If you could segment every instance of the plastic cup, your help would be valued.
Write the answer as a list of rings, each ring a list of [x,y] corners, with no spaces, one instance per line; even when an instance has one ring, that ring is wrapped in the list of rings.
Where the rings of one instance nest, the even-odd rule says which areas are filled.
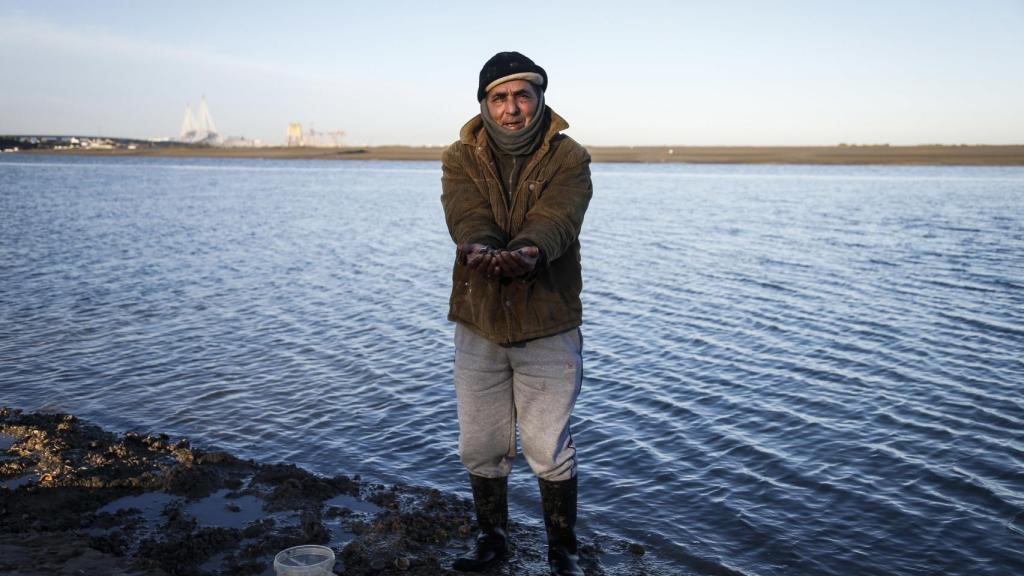
[[[333,568],[335,561],[335,555],[330,548],[317,545],[302,545],[285,549],[276,555],[274,561],[274,569],[277,576],[329,576],[333,574]]]

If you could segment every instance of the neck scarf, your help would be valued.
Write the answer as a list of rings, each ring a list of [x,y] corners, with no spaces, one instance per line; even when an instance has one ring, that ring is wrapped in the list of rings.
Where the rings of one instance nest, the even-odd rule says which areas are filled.
[[[481,116],[492,145],[499,152],[516,156],[522,156],[532,153],[538,146],[544,134],[548,115],[547,108],[544,103],[543,92],[539,91],[540,95],[537,108],[538,112],[531,120],[529,124],[520,130],[508,130],[492,119],[487,108],[486,98],[481,101]]]

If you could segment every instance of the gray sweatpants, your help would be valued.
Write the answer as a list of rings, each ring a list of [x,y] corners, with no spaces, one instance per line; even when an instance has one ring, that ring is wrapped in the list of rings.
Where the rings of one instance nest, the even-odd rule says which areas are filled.
[[[459,449],[461,460],[471,474],[491,478],[508,476],[516,455],[516,423],[525,458],[535,474],[545,480],[560,481],[572,478],[576,472],[576,452],[571,436],[569,420],[582,384],[582,333],[576,328],[558,334],[507,347],[502,347],[479,336],[457,322],[455,333],[455,355],[454,380],[457,397],[460,432]]]

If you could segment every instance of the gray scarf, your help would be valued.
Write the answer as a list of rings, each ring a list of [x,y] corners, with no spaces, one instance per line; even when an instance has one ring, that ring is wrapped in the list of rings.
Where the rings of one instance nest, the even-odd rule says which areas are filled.
[[[538,112],[527,126],[519,130],[508,130],[492,119],[487,108],[486,98],[480,102],[481,116],[492,145],[501,153],[519,156],[530,154],[537,148],[544,134],[544,127],[547,123],[548,110],[544,102],[543,92],[539,93]]]

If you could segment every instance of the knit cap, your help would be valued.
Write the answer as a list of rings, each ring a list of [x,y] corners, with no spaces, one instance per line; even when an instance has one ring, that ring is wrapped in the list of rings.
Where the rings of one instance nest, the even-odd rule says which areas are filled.
[[[517,52],[499,52],[486,62],[480,72],[477,98],[478,102],[483,100],[490,89],[502,83],[514,80],[525,80],[539,87],[545,92],[548,82],[546,71],[527,57]]]

